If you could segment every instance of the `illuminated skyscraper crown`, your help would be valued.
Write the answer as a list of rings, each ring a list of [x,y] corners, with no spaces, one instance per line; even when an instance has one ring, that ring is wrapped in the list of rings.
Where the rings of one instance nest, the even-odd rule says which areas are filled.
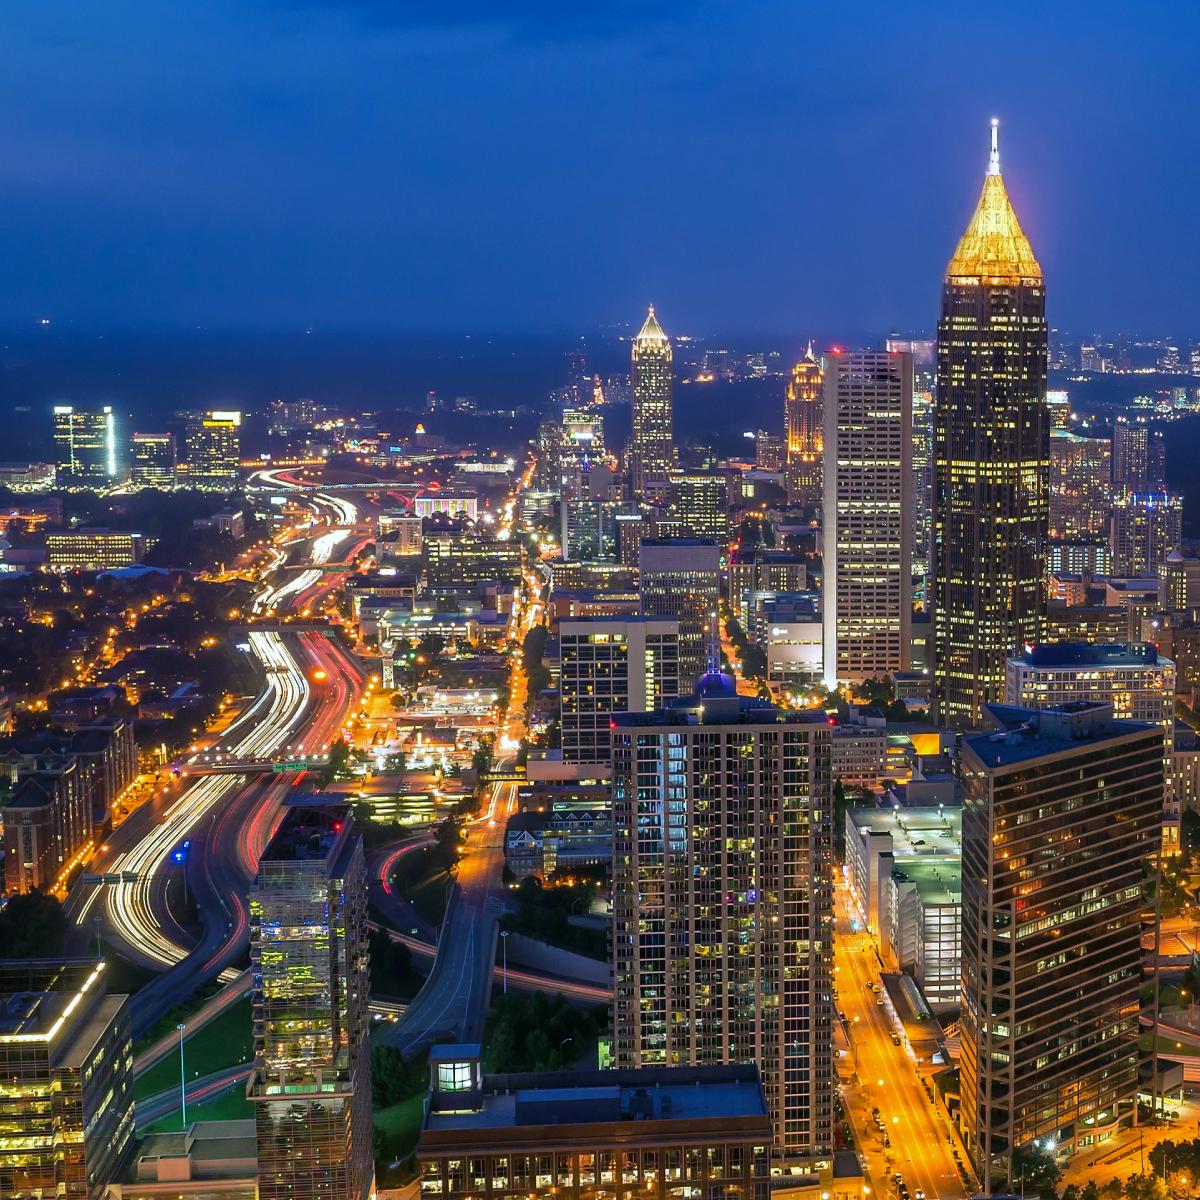
[[[669,344],[669,340],[656,318],[653,305],[649,306],[648,315],[641,330],[635,339],[637,343],[658,342]]]
[[[988,171],[976,210],[947,268],[947,279],[979,279],[990,283],[1015,284],[1023,280],[1042,281],[1042,271],[1028,240],[1021,228],[1000,174],[998,143],[998,122],[994,119],[991,126],[992,140]]]

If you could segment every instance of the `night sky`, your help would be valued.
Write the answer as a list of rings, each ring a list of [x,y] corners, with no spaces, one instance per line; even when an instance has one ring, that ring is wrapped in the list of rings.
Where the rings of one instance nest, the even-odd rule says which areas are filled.
[[[749,0],[435,0],[425,3],[318,0],[9,0],[0,47],[0,324],[27,328],[44,315],[60,326],[464,330],[556,335],[634,319],[652,299],[670,332],[770,335],[933,325],[941,272],[976,199],[986,162],[987,119],[1000,115],[1002,160],[1011,195],[1047,274],[1050,320],[1062,327],[1200,336],[1196,199],[1200,184],[1200,8],[1182,3],[811,4]]]

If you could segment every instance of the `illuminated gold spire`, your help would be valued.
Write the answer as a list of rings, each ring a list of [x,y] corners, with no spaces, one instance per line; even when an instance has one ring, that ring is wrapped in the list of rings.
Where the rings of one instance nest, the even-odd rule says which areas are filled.
[[[993,283],[1016,283],[1023,279],[1041,281],[1042,272],[1028,240],[1021,228],[1000,174],[998,143],[998,123],[994,118],[991,125],[992,139],[988,170],[977,208],[947,268],[947,279],[974,278]]]
[[[647,318],[641,330],[635,340],[639,342],[651,341],[668,342],[667,336],[661,327],[655,315],[654,306],[650,304]]]

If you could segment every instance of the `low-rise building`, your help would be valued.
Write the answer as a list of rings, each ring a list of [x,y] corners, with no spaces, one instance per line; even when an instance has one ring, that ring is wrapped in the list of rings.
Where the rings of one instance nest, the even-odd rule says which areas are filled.
[[[140,563],[153,542],[140,532],[95,528],[81,528],[48,533],[46,540],[48,564],[56,570],[101,570],[124,567]]]
[[[698,1197],[737,1196],[747,1200],[768,1200],[771,1127],[756,1066],[654,1067],[598,1071],[481,1075],[478,1046],[435,1046],[430,1053],[432,1089],[416,1153],[422,1169],[422,1197],[488,1196],[493,1200],[526,1200],[532,1194],[579,1200],[628,1194],[655,1200],[689,1195]]]

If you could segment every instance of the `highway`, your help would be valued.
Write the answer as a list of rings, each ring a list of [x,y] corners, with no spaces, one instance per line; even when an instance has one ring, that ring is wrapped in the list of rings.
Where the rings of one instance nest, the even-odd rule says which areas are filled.
[[[503,908],[504,831],[508,816],[517,809],[516,784],[504,783],[492,786],[488,809],[468,824],[468,839],[461,854],[431,973],[403,1018],[377,1035],[382,1043],[398,1047],[405,1055],[415,1053],[443,1035],[449,1035],[458,1041],[480,1041],[490,1000],[490,983],[495,965],[498,917]]]
[[[919,1080],[916,1062],[907,1044],[893,1045],[894,1028],[868,983],[878,984],[878,963],[872,938],[865,932],[852,932],[842,883],[836,888],[835,976],[839,1010],[845,1014],[849,1035],[850,1053],[836,1059],[847,1115],[860,1145],[876,1196],[895,1197],[899,1194],[892,1175],[898,1170],[914,1198],[919,1188],[931,1200],[962,1200],[965,1194],[948,1142],[949,1128],[943,1112],[931,1102]],[[887,1148],[870,1112],[877,1106],[891,1145]]]

